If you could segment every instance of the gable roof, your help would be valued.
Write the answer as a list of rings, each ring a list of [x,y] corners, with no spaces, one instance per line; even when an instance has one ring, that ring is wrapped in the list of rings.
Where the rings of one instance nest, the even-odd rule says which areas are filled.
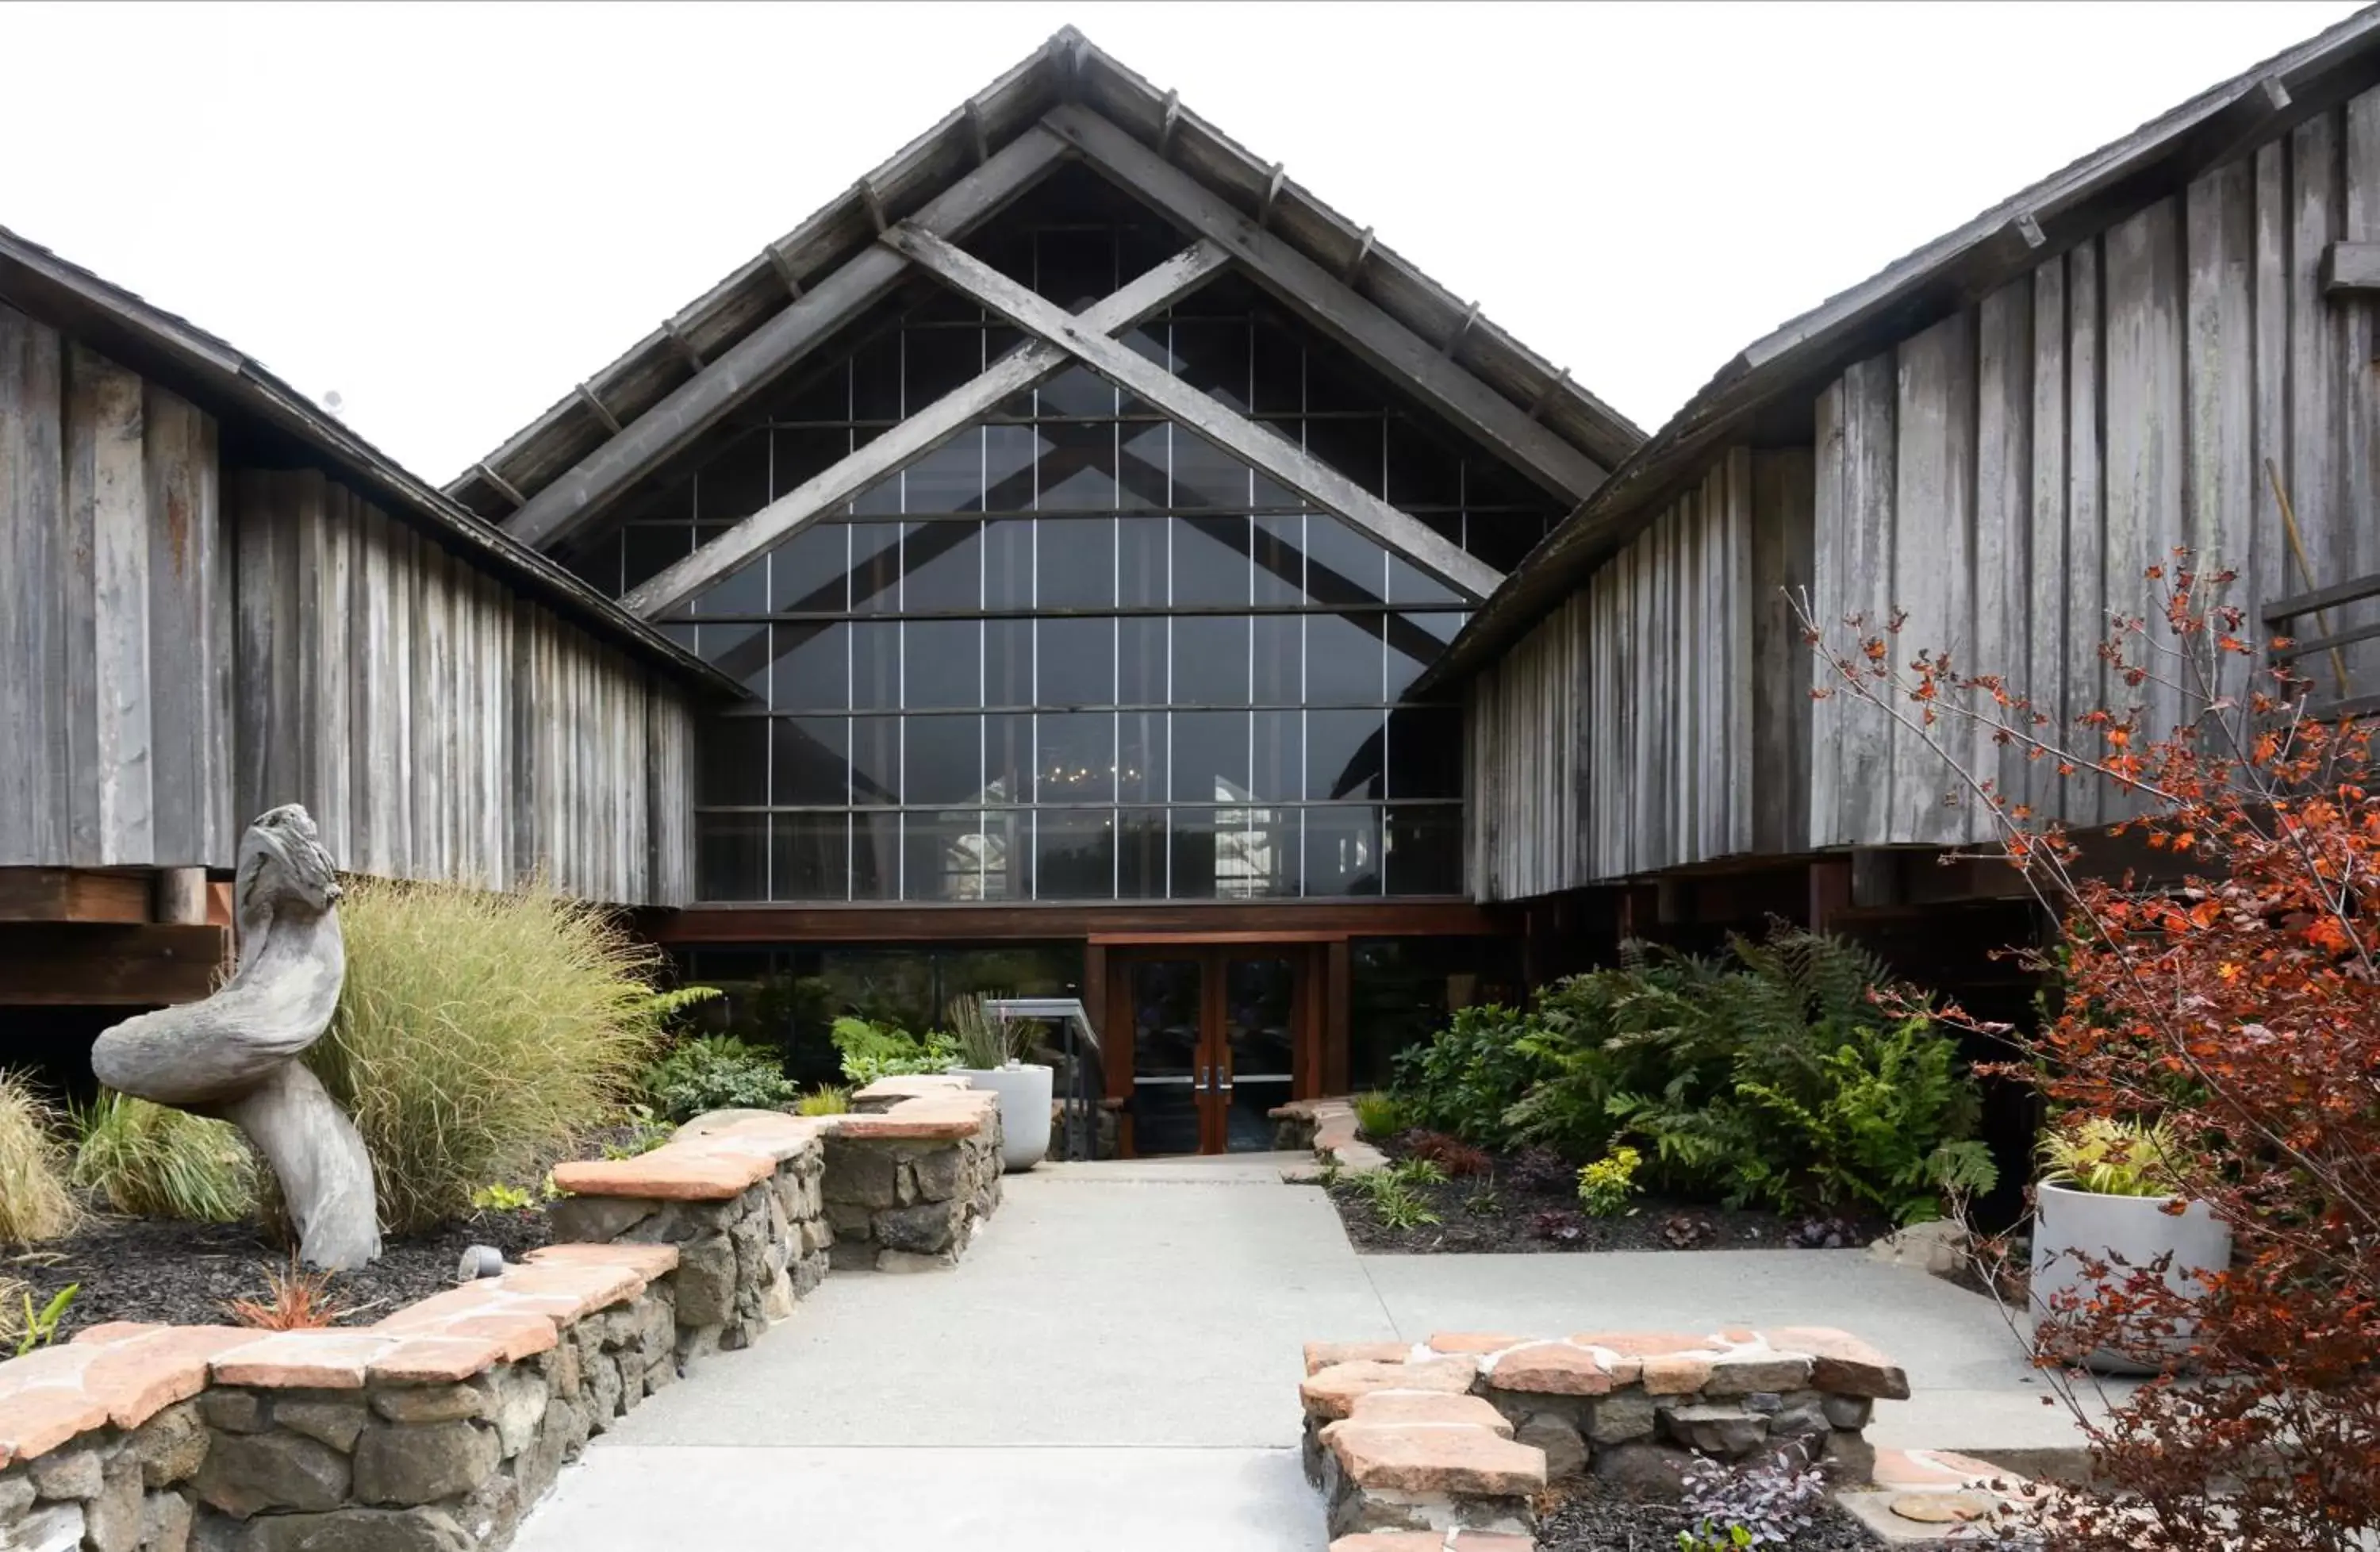
[[[1716,450],[1741,437],[1763,412],[1814,394],[1847,369],[1960,310],[2218,166],[2380,82],[2380,4],[2220,83],[2017,193],[1746,346],[1523,560],[1415,688],[1425,691],[1476,671],[1539,621],[1645,525]]]
[[[853,188],[740,266],[451,481],[446,493],[490,522],[500,521],[630,427],[712,360],[792,305],[795,287],[808,288],[876,243],[880,232],[945,192],[996,152],[1031,131],[1050,111],[1072,103],[1100,115],[1331,275],[1536,420],[1602,471],[1620,464],[1643,440],[1642,430],[1461,299],[1285,176],[1280,164],[1264,162],[1067,27],[857,181]]]
[[[692,681],[740,697],[747,693],[733,680],[549,559],[486,525],[383,454],[283,380],[222,339],[4,227],[0,227],[0,299],[84,342],[116,362],[176,392],[228,427],[274,438],[479,569],[535,599],[603,639]]]

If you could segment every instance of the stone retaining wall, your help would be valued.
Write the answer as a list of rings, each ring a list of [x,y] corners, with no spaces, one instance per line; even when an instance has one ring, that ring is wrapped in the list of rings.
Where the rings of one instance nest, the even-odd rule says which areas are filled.
[[[821,1195],[833,1235],[831,1264],[836,1268],[908,1271],[952,1267],[1001,1199],[1002,1136],[997,1094],[967,1088],[963,1077],[907,1077],[880,1080],[855,1095],[855,1113],[838,1118],[826,1136]]]
[[[1319,1161],[1336,1164],[1343,1174],[1363,1175],[1386,1167],[1389,1161],[1383,1151],[1361,1139],[1354,1108],[1346,1098],[1320,1097],[1290,1101],[1267,1112],[1276,1125],[1275,1148],[1283,1151],[1312,1150]]]
[[[555,1180],[572,1194],[551,1210],[555,1242],[498,1277],[463,1284],[396,1312],[376,1325],[268,1334],[244,1328],[108,1324],[0,1366],[0,1547],[18,1552],[480,1552],[506,1545],[522,1516],[585,1443],[706,1353],[747,1346],[824,1277],[833,1244],[824,1187],[831,1177],[889,1166],[896,1211],[925,1205],[946,1216],[949,1238],[920,1261],[947,1264],[1000,1199],[997,1097],[941,1091],[879,1096],[875,1113],[814,1120],[760,1111],[720,1111],[689,1123],[670,1144],[635,1158],[564,1164]]]
[[[1714,1333],[1591,1331],[1555,1340],[1497,1333],[1434,1333],[1427,1342],[1308,1343],[1304,1385],[1306,1473],[1325,1491],[1331,1534],[1399,1531],[1526,1534],[1532,1529],[1531,1497],[1548,1485],[1593,1474],[1630,1490],[1671,1495],[1697,1455],[1730,1461],[1770,1457],[1782,1448],[1823,1467],[1840,1483],[1868,1481],[1876,1460],[1863,1435],[1876,1399],[1909,1396],[1904,1372],[1866,1343],[1838,1329],[1800,1328],[1758,1331],[1738,1328]]]

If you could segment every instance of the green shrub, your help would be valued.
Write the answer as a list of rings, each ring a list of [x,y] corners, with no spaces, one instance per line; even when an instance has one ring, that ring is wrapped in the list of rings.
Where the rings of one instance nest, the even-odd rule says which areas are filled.
[[[1356,1095],[1350,1102],[1361,1134],[1378,1141],[1393,1137],[1408,1128],[1408,1106],[1393,1093],[1375,1090]]]
[[[889,1024],[846,1015],[833,1020],[831,1035],[841,1056],[844,1077],[855,1085],[863,1086],[885,1076],[941,1073],[952,1071],[961,1059],[957,1045],[951,1036],[932,1031],[921,1038]]]
[[[1577,1174],[1577,1195],[1586,1214],[1598,1218],[1616,1217],[1625,1209],[1628,1200],[1639,1189],[1635,1178],[1643,1159],[1638,1149],[1622,1145],[1604,1158],[1582,1168]]]
[[[257,1166],[245,1137],[230,1123],[104,1090],[93,1104],[73,1114],[79,1138],[71,1175],[74,1185],[99,1191],[116,1211],[134,1216],[205,1222],[233,1222],[251,1216],[257,1207]]]
[[[350,879],[340,907],[347,956],[346,979],[331,1029],[306,1059],[356,1121],[374,1160],[383,1227],[394,1235],[416,1232],[467,1214],[473,1190],[487,1182],[523,1178],[585,1132],[611,1121],[657,1037],[650,976],[660,954],[626,933],[600,907],[546,893],[503,895],[453,887]]]
[[[1489,1004],[1458,1010],[1449,1028],[1427,1043],[1399,1054],[1392,1091],[1405,1108],[1406,1124],[1447,1133],[1480,1147],[1503,1148],[1513,1139],[1505,1116],[1547,1073],[1546,1062],[1528,1042],[1542,1027],[1536,1020],[1499,1005]]]
[[[640,1083],[654,1111],[671,1122],[682,1122],[717,1108],[779,1109],[793,1103],[799,1089],[785,1076],[779,1059],[771,1052],[728,1036],[708,1036],[683,1040],[644,1071]]]
[[[2121,1121],[2105,1116],[2088,1116],[2078,1123],[2055,1125],[2044,1133],[2037,1148],[2046,1170],[2043,1181],[2078,1191],[2130,1196],[2171,1196],[2180,1193],[2180,1144],[2171,1126],[2163,1122]]]
[[[851,1109],[851,1089],[843,1085],[825,1085],[801,1097],[795,1107],[795,1113],[804,1116],[823,1116],[848,1113]]]
[[[1356,1178],[1377,1218],[1387,1228],[1402,1231],[1441,1221],[1406,1176],[1393,1168],[1376,1170]]]
[[[81,1216],[67,1182],[56,1113],[20,1073],[0,1071],[0,1243],[25,1244],[54,1239],[72,1231]]]

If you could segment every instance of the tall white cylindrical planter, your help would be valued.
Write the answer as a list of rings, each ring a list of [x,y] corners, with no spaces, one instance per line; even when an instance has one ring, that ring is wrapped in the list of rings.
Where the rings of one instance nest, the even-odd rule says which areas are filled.
[[[2169,1255],[2165,1281],[2176,1292],[2193,1299],[2204,1295],[2203,1273],[2225,1269],[2231,1259],[2231,1234],[2203,1202],[2192,1202],[2180,1216],[2166,1213],[2167,1197],[2105,1194],[2046,1182],[2038,1186],[2029,1288],[2035,1321],[2050,1311],[2058,1294],[2071,1291],[2087,1300],[2099,1285],[2083,1272],[2082,1258],[2108,1262],[2111,1279],[2121,1279],[2123,1267],[2143,1268]],[[2110,1374],[2153,1373],[2149,1366],[2104,1349],[2092,1352],[2083,1362],[2095,1371]]]
[[[1046,1157],[1050,1136],[1053,1070],[1047,1065],[1013,1063],[999,1069],[960,1069],[971,1087],[996,1092],[1000,1097],[1003,1141],[1002,1161],[1004,1173],[1028,1170]]]

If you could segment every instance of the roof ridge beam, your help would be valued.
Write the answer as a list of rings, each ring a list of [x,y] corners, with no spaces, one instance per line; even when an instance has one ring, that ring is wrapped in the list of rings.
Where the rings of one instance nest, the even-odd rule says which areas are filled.
[[[501,525],[510,537],[531,546],[548,548],[597,521],[643,479],[775,381],[817,346],[891,294],[911,267],[897,252],[873,242],[711,361],[664,398],[534,495]],[[941,236],[961,236],[1046,176],[1072,154],[1062,139],[1037,127],[1026,130],[909,218]]]
[[[1015,394],[1028,390],[1071,365],[1073,356],[1047,340],[1036,340],[991,363],[978,377],[953,390],[758,511],[623,597],[622,605],[646,619],[677,607],[893,472],[934,450]],[[1231,262],[1220,246],[1203,240],[1158,265],[1075,318],[1080,327],[1107,336],[1128,329],[1186,296]]]
[[[883,240],[921,266],[1008,321],[1058,347],[1110,382],[1148,403],[1196,434],[1319,504],[1440,580],[1475,600],[1486,598],[1502,581],[1502,574],[1272,431],[1229,407],[929,231],[904,222],[893,226]]]
[[[1265,229],[1193,177],[1162,159],[1111,121],[1077,104],[1061,104],[1041,121],[1081,152],[1087,161],[1190,232],[1220,242],[1260,285],[1329,337],[1396,382],[1550,493],[1575,503],[1599,486],[1607,470],[1517,406],[1285,240]]]

